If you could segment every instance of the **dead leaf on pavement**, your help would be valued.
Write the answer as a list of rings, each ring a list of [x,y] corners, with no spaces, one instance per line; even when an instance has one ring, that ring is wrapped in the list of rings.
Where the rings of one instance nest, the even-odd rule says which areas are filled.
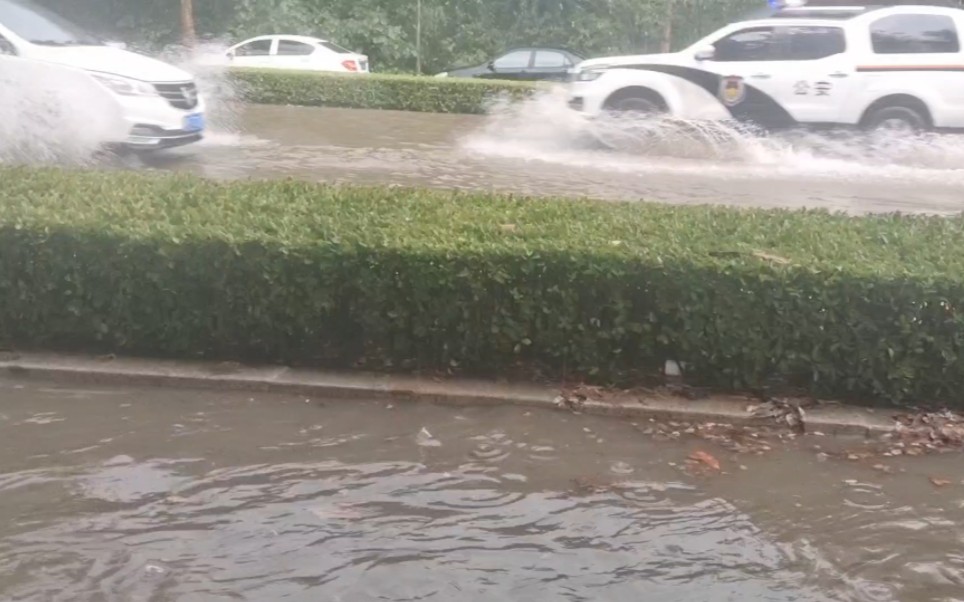
[[[721,467],[720,462],[712,455],[703,451],[697,451],[690,454],[689,459],[694,461],[699,462],[716,471],[720,471]]]
[[[953,483],[949,480],[936,477],[930,477],[930,480],[933,485],[937,487],[944,487]]]

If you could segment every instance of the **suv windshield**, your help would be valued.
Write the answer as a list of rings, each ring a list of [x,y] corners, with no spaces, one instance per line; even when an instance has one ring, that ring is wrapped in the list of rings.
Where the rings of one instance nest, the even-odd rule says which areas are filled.
[[[0,0],[0,24],[28,42],[39,45],[66,46],[103,45],[100,41],[60,16],[27,0]]]

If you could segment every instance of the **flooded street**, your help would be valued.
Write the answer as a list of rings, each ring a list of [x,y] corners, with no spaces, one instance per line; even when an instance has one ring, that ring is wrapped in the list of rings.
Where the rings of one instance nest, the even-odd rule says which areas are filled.
[[[171,390],[67,390],[32,381],[0,380],[0,599],[49,601],[366,600],[518,601],[879,601],[948,602],[964,600],[964,468],[957,453],[924,458],[886,458],[891,475],[862,462],[822,460],[813,447],[848,446],[848,441],[808,435],[762,456],[736,455],[695,440],[655,442],[627,421],[512,408],[464,408],[354,401],[319,401],[293,397]],[[723,473],[697,477],[679,470],[687,455],[699,450],[717,455]],[[936,474],[950,482],[937,488],[929,480]]]
[[[152,162],[153,167],[191,172],[215,178],[286,177],[332,181],[478,189],[531,194],[695,203],[726,203],[744,206],[819,207],[857,212],[888,211],[954,213],[964,209],[964,136],[937,136],[920,140],[888,140],[871,150],[854,140],[814,135],[761,138],[745,135],[726,145],[691,143],[681,157],[682,145],[671,135],[646,156],[602,150],[587,140],[584,123],[569,111],[561,112],[557,104],[533,105],[487,116],[450,115],[303,107],[247,106],[234,108],[226,122],[197,147],[178,150]]]

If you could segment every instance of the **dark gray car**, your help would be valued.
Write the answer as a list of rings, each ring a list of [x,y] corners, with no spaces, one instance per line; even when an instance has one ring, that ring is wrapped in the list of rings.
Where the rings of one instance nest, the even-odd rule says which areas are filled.
[[[569,69],[584,59],[568,50],[550,47],[525,47],[512,49],[481,65],[451,69],[436,76],[520,80],[565,80]]]

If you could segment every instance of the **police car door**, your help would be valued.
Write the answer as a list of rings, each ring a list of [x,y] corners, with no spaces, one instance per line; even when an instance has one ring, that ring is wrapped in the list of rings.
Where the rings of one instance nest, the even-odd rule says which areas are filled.
[[[792,91],[784,87],[781,74],[785,73],[786,39],[781,27],[762,25],[751,25],[732,32],[713,43],[714,50],[713,57],[701,63],[701,68],[710,69],[721,76],[718,98],[736,119],[753,122],[765,127],[791,125],[784,105],[792,96]]]
[[[784,60],[776,64],[770,79],[770,89],[772,94],[795,120],[802,123],[820,124],[845,123],[849,120],[848,103],[857,75],[852,53],[847,53],[847,40],[844,28],[830,25],[791,25],[778,28],[776,37],[783,41]]]

